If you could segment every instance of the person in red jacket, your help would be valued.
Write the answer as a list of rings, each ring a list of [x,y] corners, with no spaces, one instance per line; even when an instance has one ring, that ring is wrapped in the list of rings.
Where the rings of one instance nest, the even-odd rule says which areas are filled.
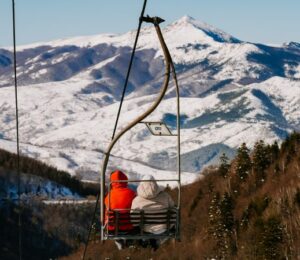
[[[123,180],[127,181],[128,179],[126,175],[120,170],[116,170],[111,174],[110,179],[112,183],[111,184],[110,194],[107,194],[105,198],[105,206],[106,208],[105,221],[107,224],[108,217],[107,212],[108,210],[121,209],[120,214],[129,214],[131,207],[132,202],[136,195],[134,191],[129,188],[127,182],[112,182],[115,181]],[[134,226],[130,223],[126,222],[126,223],[119,225],[119,231],[124,231],[124,232],[133,230]],[[114,231],[115,228],[114,225],[108,225],[108,231]]]

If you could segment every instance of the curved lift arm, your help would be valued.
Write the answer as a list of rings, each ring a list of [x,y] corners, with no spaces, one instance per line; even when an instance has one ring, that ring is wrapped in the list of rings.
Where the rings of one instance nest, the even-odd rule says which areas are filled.
[[[147,16],[142,18],[145,22],[153,23],[162,49],[165,61],[165,76],[163,84],[160,92],[157,98],[150,108],[137,118],[126,126],[122,131],[117,134],[108,147],[106,152],[102,167],[101,175],[100,198],[100,202],[101,208],[100,206],[101,224],[101,241],[104,237],[104,204],[105,182],[105,175],[110,155],[111,151],[118,140],[128,131],[144,119],[154,111],[158,106],[162,100],[167,90],[170,78],[171,66],[175,82],[176,80],[175,69],[168,49],[165,42],[160,29],[159,24],[165,20],[158,17],[152,17]],[[180,129],[179,121],[180,121],[178,113],[177,118],[177,125]],[[176,88],[177,98],[179,98],[178,87],[176,83]],[[178,111],[179,107],[178,105],[177,109]]]

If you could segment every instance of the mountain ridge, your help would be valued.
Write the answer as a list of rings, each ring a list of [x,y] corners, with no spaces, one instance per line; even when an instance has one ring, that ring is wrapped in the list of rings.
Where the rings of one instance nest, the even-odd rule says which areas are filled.
[[[180,88],[183,124],[182,151],[184,157],[187,153],[195,160],[183,162],[183,169],[190,169],[183,173],[185,184],[194,181],[201,169],[217,161],[223,147],[227,151],[234,151],[246,138],[251,146],[260,138],[270,142],[284,139],[292,130],[299,130],[300,78],[300,53],[294,44],[278,47],[243,42],[224,32],[206,24],[186,16],[166,26],[162,30],[176,66]],[[20,87],[20,124],[21,148],[24,153],[56,166],[73,174],[86,172],[86,180],[97,180],[99,164],[102,154],[110,140],[113,124],[118,107],[135,33],[133,31],[120,35],[104,35],[51,42],[47,45],[33,45],[25,50],[22,46],[18,52],[18,76]],[[142,30],[130,78],[119,126],[123,127],[140,112],[144,111],[155,98],[163,80],[164,66],[161,53],[153,28],[147,27]],[[168,139],[152,138],[144,127],[139,125],[134,131],[126,135],[113,153],[114,161],[110,168],[119,167],[133,176],[147,175],[151,173],[171,177],[174,173],[174,168],[166,170],[161,158],[174,160],[176,152],[173,141]],[[0,48],[0,93],[3,98],[0,102],[1,113],[0,120],[0,143],[2,147],[14,152],[14,108],[12,87],[12,52]],[[147,119],[158,121],[166,120],[171,129],[176,105],[174,87],[172,81],[165,97],[158,110]],[[202,29],[218,35],[217,40],[205,33]],[[203,151],[211,147],[206,157]],[[205,156],[200,161],[198,154]],[[161,147],[163,141],[165,149]]]

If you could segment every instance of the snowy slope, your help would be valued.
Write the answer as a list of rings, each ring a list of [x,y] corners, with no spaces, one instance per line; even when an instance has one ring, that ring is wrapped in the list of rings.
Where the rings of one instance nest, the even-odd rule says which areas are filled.
[[[20,184],[20,190],[21,198],[23,202],[29,202],[33,199],[39,197],[39,199],[52,200],[64,199],[81,200],[81,196],[67,188],[52,181],[37,176],[26,174],[21,174]],[[1,200],[9,199],[10,200],[15,200],[18,198],[17,183],[17,175],[10,172],[5,174],[1,170],[0,177],[0,194]]]
[[[183,181],[187,183],[194,181],[203,167],[218,162],[218,158],[223,151],[232,157],[236,148],[245,140],[251,147],[259,138],[269,142],[283,139],[291,130],[300,130],[300,49],[297,43],[284,44],[281,48],[244,42],[214,27],[186,16],[164,28],[163,33],[177,68],[181,94],[182,125]],[[135,35],[133,31],[122,35],[101,35],[68,39],[19,47],[18,58],[19,91],[20,113],[20,132],[22,152],[75,174],[86,180],[98,180],[102,156],[110,141],[128,62],[131,48]],[[173,178],[176,168],[176,142],[173,137],[152,137],[144,125],[139,125],[123,137],[114,149],[110,169],[118,167],[126,171],[133,177],[152,174],[159,178]],[[143,111],[147,109],[156,96],[163,79],[164,67],[161,53],[153,27],[145,27],[142,31],[130,81],[119,124],[119,130]],[[11,52],[8,48],[0,50],[0,147],[13,151],[15,136],[14,96],[11,73]],[[175,131],[175,107],[174,86],[171,82],[167,96],[156,111],[146,120],[165,121],[172,131]]]

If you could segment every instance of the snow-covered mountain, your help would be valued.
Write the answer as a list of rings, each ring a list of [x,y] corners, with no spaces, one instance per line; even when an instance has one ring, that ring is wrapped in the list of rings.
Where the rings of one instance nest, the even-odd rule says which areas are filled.
[[[294,42],[275,47],[242,41],[216,28],[187,16],[163,28],[163,33],[176,66],[181,93],[182,137],[183,180],[187,183],[195,180],[203,167],[216,162],[223,151],[232,157],[236,148],[244,141],[251,146],[260,139],[270,142],[283,139],[291,130],[300,130],[300,44]],[[101,163],[102,153],[109,144],[135,35],[135,30],[122,35],[105,34],[88,37],[80,37],[18,47],[18,69],[19,89],[20,123],[20,135],[22,152],[80,176],[85,180],[97,180]],[[176,166],[176,143],[173,137],[152,137],[144,125],[139,125],[123,137],[113,151],[110,168],[118,167],[135,177],[150,174],[166,178],[173,176]],[[164,66],[162,55],[154,28],[145,26],[142,30],[125,101],[120,119],[119,130],[143,111],[147,109],[156,96],[163,80]],[[13,151],[15,147],[15,116],[12,68],[12,52],[10,48],[0,50],[0,147]],[[167,96],[156,111],[147,120],[164,121],[174,132],[176,105],[173,82],[171,84]]]

